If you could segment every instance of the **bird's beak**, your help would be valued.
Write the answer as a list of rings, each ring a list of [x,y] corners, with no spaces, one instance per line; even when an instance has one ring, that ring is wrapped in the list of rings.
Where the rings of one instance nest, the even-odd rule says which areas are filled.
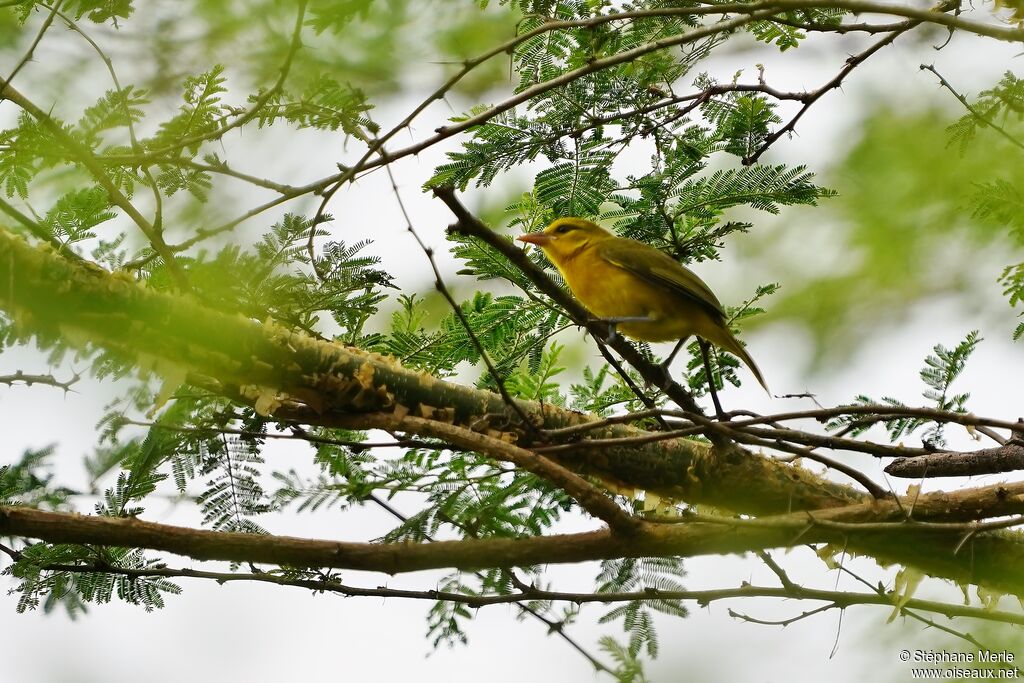
[[[522,235],[516,238],[518,240],[523,242],[537,245],[542,247],[551,243],[554,238],[550,235],[543,232],[535,232]]]

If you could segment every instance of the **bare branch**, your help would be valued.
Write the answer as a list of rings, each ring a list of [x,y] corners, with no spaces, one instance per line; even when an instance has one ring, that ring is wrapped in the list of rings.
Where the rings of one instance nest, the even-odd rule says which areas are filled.
[[[0,384],[5,384],[11,386],[18,384],[29,386],[36,384],[51,386],[62,389],[66,393],[70,391],[73,384],[79,381],[80,377],[77,373],[73,375],[71,379],[62,381],[50,374],[28,374],[18,369],[13,375],[0,375]]]
[[[884,38],[878,41],[862,52],[848,58],[842,70],[831,80],[813,92],[800,109],[787,123],[767,137],[757,150],[741,159],[744,165],[754,164],[775,142],[785,135],[794,131],[796,124],[815,102],[827,93],[841,86],[844,80],[852,71],[878,51],[891,44],[902,34],[918,26],[921,22],[917,20],[912,20],[905,23]]]

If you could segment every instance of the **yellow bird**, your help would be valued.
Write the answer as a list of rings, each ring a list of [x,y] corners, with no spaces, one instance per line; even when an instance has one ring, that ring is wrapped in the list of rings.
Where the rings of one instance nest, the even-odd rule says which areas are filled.
[[[681,340],[666,362],[670,362],[687,337],[695,335],[736,355],[748,366],[761,385],[768,391],[766,383],[757,365],[729,329],[721,303],[710,289],[697,275],[657,249],[636,240],[618,237],[589,221],[580,218],[568,217],[555,220],[545,230],[519,236],[518,240],[537,245],[560,272],[574,295],[589,311],[629,337],[650,342]]]

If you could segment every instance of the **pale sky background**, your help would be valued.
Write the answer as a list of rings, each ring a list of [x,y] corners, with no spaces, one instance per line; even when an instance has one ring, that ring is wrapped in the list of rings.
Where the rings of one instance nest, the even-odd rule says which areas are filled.
[[[0,600],[4,681],[69,683],[204,680],[261,682],[278,680],[399,681],[600,681],[582,658],[532,619],[517,623],[514,607],[489,607],[467,626],[470,646],[433,651],[425,638],[427,602],[315,596],[299,589],[182,580],[183,596],[168,596],[167,608],[152,614],[122,602],[92,606],[88,615],[72,622],[62,612],[15,614],[16,595]],[[896,658],[901,648],[929,647],[933,635],[916,626],[886,625],[887,609],[866,607],[849,609],[839,631],[836,611],[781,628],[743,623],[728,616],[729,607],[760,618],[781,620],[820,604],[748,599],[692,609],[689,619],[659,618],[661,657],[647,667],[652,682],[819,681],[855,682],[910,668]],[[922,385],[916,373],[935,342],[952,345],[977,327],[985,339],[957,386],[971,390],[974,413],[1012,419],[1024,412],[1018,398],[1023,352],[1009,341],[1009,313],[999,327],[941,299],[919,304],[899,328],[881,335],[865,334],[854,355],[818,376],[804,376],[809,338],[799,330],[776,325],[745,336],[776,393],[813,391],[824,406],[848,400],[856,393],[889,394],[919,404]],[[794,138],[778,142],[768,159],[810,164],[825,184],[844,191],[825,171],[854,139],[857,122],[872,102],[886,101],[903,108],[939,101],[956,111],[955,103],[918,64],[929,61],[968,94],[989,86],[1008,68],[1020,73],[1020,48],[958,35],[942,52],[903,39],[856,70],[841,92],[831,92],[804,117]],[[52,388],[0,387],[0,433],[4,434],[1,461],[15,461],[24,449],[58,443],[54,464],[60,482],[81,487],[86,481],[81,462],[95,441],[95,425],[104,405],[125,386],[86,378],[67,396]],[[338,220],[330,228],[348,242],[369,236],[402,287],[426,289],[428,265],[404,228],[385,173],[373,173],[339,196],[330,209]],[[763,61],[769,83],[781,89],[813,89],[836,73],[846,55],[820,48],[810,45],[790,53],[741,51],[712,61],[714,74],[725,81],[741,66]],[[276,533],[345,540],[371,539],[394,525],[380,510],[369,507],[356,512],[274,516],[260,521]],[[395,165],[404,199],[425,238],[440,255],[447,253],[442,232],[451,219],[443,204],[418,190],[450,145]],[[277,139],[274,177],[287,177],[285,169],[296,168],[293,184],[324,173],[343,154],[312,134],[296,138],[284,128],[251,152],[257,165]],[[732,587],[743,581],[775,586],[776,579],[756,558],[731,556],[688,560],[687,588]],[[827,571],[808,549],[772,553],[794,578],[818,588],[854,588],[852,580]],[[724,263],[703,263],[696,268],[726,302],[736,301],[755,286],[725,251]],[[52,372],[62,379],[85,363],[48,364],[45,356],[31,349],[16,349],[0,354],[0,372]],[[431,589],[443,572],[423,572],[395,577],[346,571],[346,583]],[[742,389],[725,392],[723,402],[764,412],[808,406],[804,403],[770,399],[751,381]],[[593,606],[568,632],[604,660],[595,642],[604,633],[621,634],[618,624],[595,625],[602,608]],[[559,590],[591,590],[597,565],[552,567],[547,577]],[[433,78],[418,77],[406,100],[376,113],[386,125],[432,90],[442,77],[436,69]],[[268,446],[267,466],[308,468],[309,450],[294,444]],[[154,501],[144,519],[195,524],[195,512]],[[248,132],[232,133],[223,145],[233,164],[244,168]],[[960,590],[945,582],[929,580],[917,595],[959,602]],[[413,134],[424,136],[451,113],[440,103],[419,121]],[[897,568],[878,569],[872,561],[854,558],[849,564],[873,579],[891,579]],[[757,214],[758,225],[785,231],[790,210],[777,217]],[[447,281],[467,291],[476,285],[455,275],[456,265],[446,258]],[[949,428],[952,446],[977,447],[962,432]],[[567,519],[561,530],[595,528],[594,520]],[[880,479],[875,463],[842,454]],[[162,554],[171,566],[199,566],[190,560]],[[484,194],[471,188],[464,197],[472,207]],[[850,53],[864,48],[864,37],[849,40]],[[990,296],[1001,298],[993,267]],[[1002,477],[977,477],[970,484],[991,484]],[[952,625],[970,632],[976,625],[963,620]],[[92,499],[82,497],[79,510],[91,510]],[[928,486],[949,488],[962,483],[952,480]],[[11,116],[10,104],[0,104],[0,116]],[[770,275],[785,284],[787,272]]]

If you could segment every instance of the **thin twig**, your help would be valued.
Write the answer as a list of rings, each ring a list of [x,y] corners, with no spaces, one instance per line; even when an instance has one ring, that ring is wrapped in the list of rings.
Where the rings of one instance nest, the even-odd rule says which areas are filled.
[[[459,603],[476,608],[534,600],[577,603],[607,603],[676,600],[693,601],[703,606],[715,601],[759,597],[824,601],[843,608],[855,605],[893,606],[894,596],[888,593],[862,593],[815,589],[795,585],[791,587],[771,587],[746,584],[736,588],[681,591],[647,588],[641,591],[596,593],[551,591],[529,586],[519,592],[493,595],[468,595],[461,593],[432,590],[417,591],[383,587],[363,588],[328,579],[299,579],[270,572],[248,573],[219,572],[172,568],[154,568],[138,569],[104,565],[51,564],[39,567],[44,570],[83,573],[111,574],[137,578],[190,578],[211,580],[221,583],[248,581],[303,588],[316,591],[333,592],[352,597],[388,597]],[[964,617],[999,623],[1024,625],[1024,615],[1012,612],[912,598],[904,604],[904,608],[931,612],[949,617]]]
[[[920,64],[920,69],[930,71],[939,79],[941,86],[945,87],[968,111],[976,120],[991,128],[1012,144],[1021,149],[1024,149],[1024,143],[1013,136],[1002,127],[984,115],[968,102],[966,98],[960,93],[931,65]]]
[[[529,615],[545,624],[549,633],[554,632],[585,658],[599,671],[612,671],[604,663],[599,660],[565,632],[564,628],[555,628],[556,624],[524,601],[517,601],[513,603],[521,612]],[[408,521],[408,518],[388,503],[377,496],[370,494],[369,499],[397,519],[404,523]],[[516,575],[512,570],[508,571],[514,585],[523,590],[529,589]],[[424,534],[424,538],[430,542],[436,540],[429,534]],[[480,580],[485,580],[485,576],[479,572],[473,572]]]
[[[6,79],[0,78],[0,85],[9,85],[25,65],[33,58],[35,50],[52,24],[58,11],[59,7],[63,0],[58,0],[50,10],[50,12],[44,20],[39,30],[27,50]],[[4,98],[0,94],[0,102]]]
[[[815,102],[827,93],[841,86],[845,78],[862,63],[878,51],[894,42],[898,37],[907,31],[919,25],[921,21],[916,19],[905,22],[887,36],[859,54],[849,57],[843,69],[831,80],[813,92],[800,109],[785,125],[769,135],[755,151],[741,159],[744,165],[754,164],[773,144],[783,136],[793,131],[797,123],[808,110],[813,106]]]
[[[286,434],[255,431],[222,427],[193,427],[123,419],[118,424],[129,425],[201,435],[210,434],[228,434],[250,439],[301,440],[306,442],[340,446],[354,450],[363,450],[374,448],[400,447],[405,448],[443,448],[450,449],[454,447],[449,444],[413,439],[399,439],[388,442],[358,441],[337,439],[313,435],[303,430],[298,434]]]
[[[433,249],[425,244],[414,227],[402,199],[390,165],[385,166],[395,196],[406,224],[406,229],[413,237],[427,258],[435,277],[434,287],[444,298],[460,322],[488,370],[505,404],[515,412],[526,431],[536,433],[537,429],[535,424],[526,414],[515,398],[510,395],[496,366],[468,320],[462,308],[455,300],[445,283],[434,257]]]

